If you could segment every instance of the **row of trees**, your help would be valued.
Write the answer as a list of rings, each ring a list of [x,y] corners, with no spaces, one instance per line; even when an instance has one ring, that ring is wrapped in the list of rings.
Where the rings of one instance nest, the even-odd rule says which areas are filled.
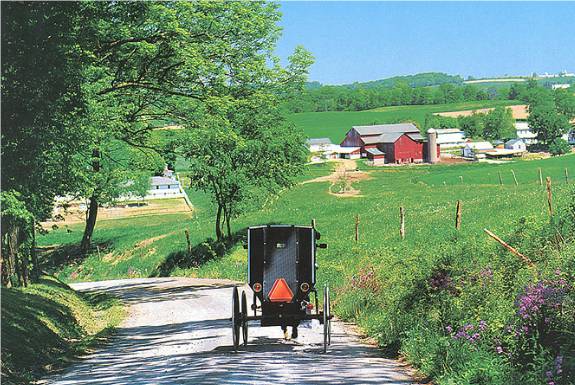
[[[440,104],[493,99],[500,98],[505,100],[508,96],[506,92],[487,91],[476,86],[445,83],[435,87],[414,87],[405,82],[398,81],[391,87],[386,84],[367,87],[329,86],[322,86],[318,88],[308,89],[304,92],[293,96],[286,104],[286,109],[290,112],[348,111],[357,111],[386,106]]]
[[[298,47],[284,69],[272,53],[279,34],[277,23],[280,17],[277,4],[242,2],[69,2],[37,3],[2,3],[2,97],[2,160],[4,164],[2,175],[2,284],[26,284],[34,247],[33,242],[37,223],[50,215],[56,195],[88,200],[86,225],[80,247],[82,254],[90,251],[99,207],[123,194],[144,194],[148,186],[151,173],[162,169],[167,157],[173,160],[175,151],[190,158],[193,165],[192,180],[195,186],[211,193],[217,205],[216,234],[222,238],[222,219],[229,226],[230,221],[254,189],[272,193],[288,185],[303,161],[303,137],[297,133],[285,134],[285,122],[277,112],[279,104],[288,94],[302,88],[312,59],[304,49]],[[185,140],[174,136],[175,143],[158,142],[151,131],[163,120],[185,127]],[[32,263],[34,273],[39,271],[37,263]]]

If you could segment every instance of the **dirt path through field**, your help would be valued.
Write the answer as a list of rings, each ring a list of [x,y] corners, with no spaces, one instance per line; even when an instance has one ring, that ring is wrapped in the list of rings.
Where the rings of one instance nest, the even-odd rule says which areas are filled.
[[[300,328],[300,336],[297,341],[285,341],[280,327],[260,327],[255,320],[250,325],[249,346],[233,352],[230,323],[232,290],[234,283],[230,281],[180,278],[153,278],[110,281],[75,284],[74,289],[89,291],[105,291],[120,296],[129,307],[129,316],[109,343],[70,367],[62,373],[47,378],[41,383],[56,385],[195,384],[413,384],[408,368],[397,361],[383,358],[377,349],[363,342],[341,322],[334,322],[332,345],[327,354],[322,353],[323,328],[318,325],[308,329]]]
[[[329,175],[308,180],[303,182],[303,184],[321,182],[330,182],[329,193],[332,195],[340,197],[360,197],[360,190],[353,187],[353,183],[371,179],[371,175],[367,172],[357,170],[357,164],[355,160],[345,159],[338,159],[334,172]]]

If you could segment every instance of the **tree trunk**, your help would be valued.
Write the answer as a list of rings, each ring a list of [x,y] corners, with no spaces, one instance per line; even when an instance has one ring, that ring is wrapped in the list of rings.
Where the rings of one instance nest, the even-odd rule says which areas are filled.
[[[37,253],[36,246],[36,238],[35,233],[36,227],[35,229],[36,224],[35,217],[32,222],[32,244],[31,248],[32,266],[32,280],[36,282],[39,278],[40,274],[40,270]]]
[[[86,225],[80,247],[82,253],[86,253],[89,249],[91,245],[92,236],[96,224],[96,220],[98,211],[98,196],[95,190],[90,198],[89,207],[86,220]],[[94,148],[92,155],[92,166],[94,174],[100,172],[100,152],[98,148]]]
[[[94,194],[90,198],[90,202],[89,206],[87,219],[85,228],[80,248],[81,248],[82,253],[85,253],[90,249],[92,237],[96,222],[98,210],[98,199]]]
[[[221,224],[222,206],[218,204],[218,207],[216,215],[216,237],[219,242],[222,238]]]
[[[226,225],[227,229],[228,239],[230,239],[231,241],[232,235],[231,231],[230,218],[231,216],[229,212],[228,212],[225,219],[226,221]]]

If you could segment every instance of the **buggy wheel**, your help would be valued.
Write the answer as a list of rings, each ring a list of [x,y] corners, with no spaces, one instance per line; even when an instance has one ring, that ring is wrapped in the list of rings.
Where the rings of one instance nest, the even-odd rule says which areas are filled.
[[[247,346],[248,338],[248,323],[247,319],[248,315],[247,298],[245,292],[242,292],[241,305],[242,322],[241,323],[242,330],[243,344],[245,346]]]
[[[237,287],[233,287],[232,308],[232,333],[234,350],[237,351],[239,344],[239,340],[240,326],[242,318],[241,315],[240,310],[239,295]]]
[[[331,331],[330,310],[329,287],[326,285],[324,289],[323,314],[324,338],[324,345],[323,350],[325,354],[327,351],[327,347],[331,342]]]

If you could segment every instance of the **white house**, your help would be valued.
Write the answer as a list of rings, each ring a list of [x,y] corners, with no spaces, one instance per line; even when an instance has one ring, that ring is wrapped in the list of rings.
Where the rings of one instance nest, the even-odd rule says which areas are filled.
[[[155,176],[151,177],[150,184],[150,188],[147,193],[144,199],[154,199],[173,198],[177,198],[185,196],[181,189],[180,182],[177,180],[169,177],[161,176]]]
[[[551,86],[552,90],[561,89],[567,89],[572,85],[568,84],[552,84]]]
[[[532,144],[537,143],[537,134],[531,131],[530,126],[529,128],[528,122],[524,121],[516,121],[515,125],[516,131],[516,136],[518,139],[522,139],[526,144]]]
[[[520,139],[511,139],[505,143],[505,149],[513,150],[518,151],[526,151],[526,145],[524,141]]]
[[[437,144],[439,144],[441,148],[448,148],[463,147],[465,144],[465,134],[462,130],[455,128],[450,128],[446,129],[435,129],[437,136]]]
[[[492,144],[488,142],[468,142],[462,150],[463,157],[470,158],[475,158],[479,154],[493,149],[494,148]]]
[[[331,146],[334,146],[329,138],[311,138],[306,141],[310,152],[321,152],[329,150]]]

